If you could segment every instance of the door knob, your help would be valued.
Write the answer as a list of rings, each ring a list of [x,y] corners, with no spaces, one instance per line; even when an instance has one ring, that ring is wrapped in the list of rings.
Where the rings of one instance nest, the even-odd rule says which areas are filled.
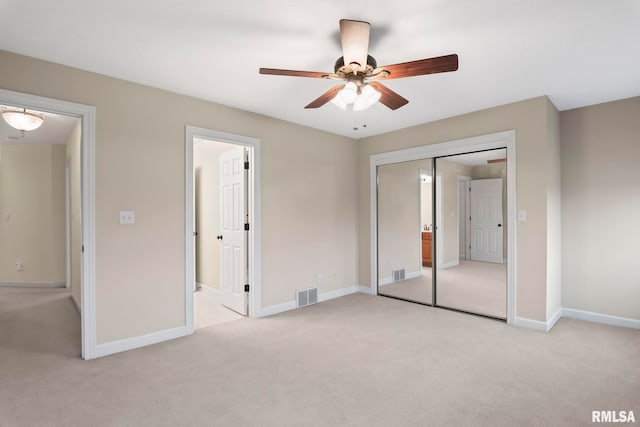
[[[223,239],[223,235],[218,235],[217,238],[218,240],[222,240]]]
[[[499,224],[496,226],[501,227],[502,227],[502,224]]]

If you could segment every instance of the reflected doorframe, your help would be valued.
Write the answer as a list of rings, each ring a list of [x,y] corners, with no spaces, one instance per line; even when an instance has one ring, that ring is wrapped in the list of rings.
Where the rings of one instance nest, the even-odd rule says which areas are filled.
[[[449,141],[389,152],[370,155],[370,233],[371,249],[370,254],[371,266],[370,275],[371,279],[370,290],[371,295],[378,295],[378,277],[377,204],[377,167],[382,165],[443,156],[447,156],[477,151],[506,148],[507,154],[507,223],[513,225],[508,233],[507,240],[508,249],[507,254],[507,324],[514,325],[515,319],[517,295],[516,272],[516,223],[516,134],[515,130],[501,132]]]

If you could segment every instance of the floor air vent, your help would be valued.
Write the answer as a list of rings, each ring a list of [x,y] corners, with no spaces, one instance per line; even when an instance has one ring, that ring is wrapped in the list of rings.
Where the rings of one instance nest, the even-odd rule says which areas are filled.
[[[394,270],[392,270],[392,273],[393,281],[400,281],[405,280],[405,270],[403,267],[402,269]]]
[[[318,302],[318,288],[317,287],[296,291],[297,308],[302,307],[309,305],[314,304]]]

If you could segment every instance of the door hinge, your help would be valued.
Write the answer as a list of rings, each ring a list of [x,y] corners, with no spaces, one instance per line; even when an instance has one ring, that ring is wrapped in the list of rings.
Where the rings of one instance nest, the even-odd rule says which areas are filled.
[[[249,223],[245,223],[244,228],[245,231],[249,231],[250,230],[250,226]]]
[[[250,162],[246,161],[244,163],[244,169],[247,170],[249,169],[249,163]]]
[[[81,250],[82,253],[84,253],[84,245],[82,245]]]
[[[245,284],[244,286],[244,290],[245,292],[249,292],[250,290],[250,286],[249,284]]]

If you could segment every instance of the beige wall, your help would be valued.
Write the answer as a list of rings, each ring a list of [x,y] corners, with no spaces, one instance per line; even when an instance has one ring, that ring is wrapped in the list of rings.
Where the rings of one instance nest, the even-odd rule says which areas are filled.
[[[404,129],[361,140],[359,147],[359,216],[360,256],[359,268],[361,285],[370,286],[369,156],[373,154],[515,129],[516,133],[517,193],[517,208],[527,210],[528,216],[527,222],[517,224],[516,234],[517,242],[516,280],[517,284],[517,316],[542,321],[547,319],[546,271],[547,253],[546,210],[547,188],[544,176],[547,169],[548,108],[550,104],[545,96]]]
[[[236,147],[229,144],[207,141],[200,141],[194,145],[195,195],[195,210],[196,230],[198,234],[196,241],[196,281],[201,284],[216,289],[220,289],[220,241],[216,238],[220,233],[220,214],[219,159],[221,153]]]
[[[9,144],[0,146],[2,152],[0,167],[0,282],[18,283],[63,284],[65,280],[65,216],[64,145],[36,144]],[[19,260],[23,265],[22,271],[16,271],[15,264]]]
[[[357,141],[205,101],[5,52],[0,52],[0,88],[97,106],[96,149],[96,313],[98,344],[185,326],[185,253],[184,134],[186,124],[259,138],[262,146],[262,307],[294,301],[294,290],[318,284],[320,293],[357,285],[357,169]],[[118,223],[120,209],[136,212],[136,224],[124,226]]]
[[[70,259],[71,275],[70,279],[72,292],[72,296],[78,305],[81,306],[81,287],[82,237],[81,191],[81,124],[79,120],[70,135],[66,145],[66,162],[69,166],[70,180],[70,238],[71,248]]]
[[[378,271],[378,277],[381,282],[390,280],[392,276],[392,270],[404,268],[407,274],[421,272],[421,255],[420,180],[420,169],[430,169],[430,160],[419,160],[378,166],[378,252],[379,256]]]
[[[640,319],[640,276],[638,256],[640,198],[638,193],[640,186],[640,97],[561,112],[562,218],[562,303],[564,307],[636,319]]]

